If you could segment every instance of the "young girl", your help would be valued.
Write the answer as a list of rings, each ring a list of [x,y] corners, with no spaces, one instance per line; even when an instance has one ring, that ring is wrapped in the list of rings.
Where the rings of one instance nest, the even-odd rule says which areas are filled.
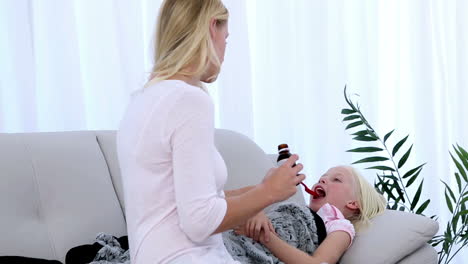
[[[285,263],[325,263],[332,264],[337,262],[352,243],[355,233],[368,225],[370,219],[384,211],[386,207],[386,199],[374,189],[352,166],[338,166],[328,170],[312,188],[319,195],[310,199],[309,208],[318,214],[325,224],[327,236],[314,253],[310,255],[288,244],[277,236],[267,216],[262,212],[248,220],[246,224],[235,229],[236,234],[247,236],[262,243],[279,259]]]

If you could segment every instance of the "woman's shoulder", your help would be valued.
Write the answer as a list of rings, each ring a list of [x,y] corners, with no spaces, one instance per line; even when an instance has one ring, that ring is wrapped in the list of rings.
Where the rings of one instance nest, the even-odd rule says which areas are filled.
[[[214,104],[208,93],[198,87],[190,85],[182,81],[174,80],[167,80],[155,84],[155,86],[148,87],[152,104],[156,106],[157,111],[154,111],[159,115],[165,112],[168,119],[172,119],[174,123],[179,124],[188,120],[210,118],[214,113]]]
[[[184,82],[180,80],[163,80],[146,87],[144,92],[156,97],[164,97],[176,103],[184,103],[182,104],[193,103],[197,104],[203,102],[208,103],[212,100],[208,93],[203,90],[199,87],[193,86]]]

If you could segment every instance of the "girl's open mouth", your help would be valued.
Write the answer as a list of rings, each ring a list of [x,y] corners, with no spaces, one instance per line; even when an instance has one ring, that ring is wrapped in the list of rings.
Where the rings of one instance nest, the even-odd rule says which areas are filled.
[[[322,187],[318,185],[318,186],[315,187],[314,192],[318,195],[314,195],[314,199],[318,199],[326,197],[326,192],[323,187]]]

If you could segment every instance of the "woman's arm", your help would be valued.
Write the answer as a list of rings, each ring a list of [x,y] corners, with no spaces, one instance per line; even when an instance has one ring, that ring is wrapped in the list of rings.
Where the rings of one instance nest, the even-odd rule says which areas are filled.
[[[270,169],[262,182],[244,193],[236,196],[226,197],[227,208],[226,213],[220,225],[216,229],[213,233],[220,233],[234,228],[245,223],[250,218],[254,216],[266,207],[276,202],[284,200],[291,196],[295,193],[297,184],[306,177],[304,174],[297,174],[302,170],[303,166],[300,164],[294,167],[291,166],[298,160],[298,155],[292,155],[284,164],[279,167]]]
[[[286,263],[296,263],[319,264],[325,262],[329,264],[335,264],[345,252],[351,242],[350,236],[345,231],[336,231],[328,234],[326,238],[314,253],[312,256],[288,244],[277,236],[271,233],[269,242],[261,241],[277,258]]]
[[[179,226],[190,239],[195,242],[203,241],[213,234],[226,231],[244,223],[248,219],[270,204],[283,200],[293,195],[296,191],[296,185],[305,179],[305,175],[301,174],[297,175],[303,168],[302,164],[292,167],[298,159],[298,155],[293,155],[280,167],[271,169],[261,183],[248,191],[236,196],[222,197],[218,195],[217,177],[213,165],[215,161],[213,153],[214,149],[214,106],[209,96],[205,93],[198,89],[189,89],[174,104],[169,114],[171,122],[166,125],[170,141],[170,149],[172,150],[173,178],[175,198],[179,220]]]
[[[256,187],[254,186],[247,186],[242,188],[231,190],[225,190],[225,195],[226,197],[230,197],[240,195],[249,191]]]

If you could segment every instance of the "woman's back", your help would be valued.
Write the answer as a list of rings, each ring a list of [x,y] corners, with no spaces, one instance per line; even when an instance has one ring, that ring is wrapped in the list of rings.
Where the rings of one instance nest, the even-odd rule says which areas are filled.
[[[135,93],[132,97],[120,126],[117,138],[117,148],[122,174],[125,198],[127,224],[129,236],[130,250],[133,263],[164,262],[167,256],[175,257],[181,253],[192,251],[215,244],[219,245],[220,235],[209,236],[222,220],[226,209],[225,200],[219,198],[224,196],[222,188],[226,180],[227,174],[224,162],[214,146],[211,136],[214,132],[213,121],[213,105],[208,94],[198,88],[176,80],[166,80],[155,84]],[[197,185],[202,184],[196,182],[200,175],[214,180],[217,188],[204,193],[210,193],[209,197],[196,197]],[[195,223],[201,213],[205,217],[203,234],[197,227]],[[212,206],[196,211],[196,199],[203,199],[205,203]],[[206,160],[186,159],[185,154],[189,157],[198,152]],[[213,216],[206,218],[207,213]],[[190,143],[197,142],[197,146]],[[199,236],[201,241],[196,241]]]

